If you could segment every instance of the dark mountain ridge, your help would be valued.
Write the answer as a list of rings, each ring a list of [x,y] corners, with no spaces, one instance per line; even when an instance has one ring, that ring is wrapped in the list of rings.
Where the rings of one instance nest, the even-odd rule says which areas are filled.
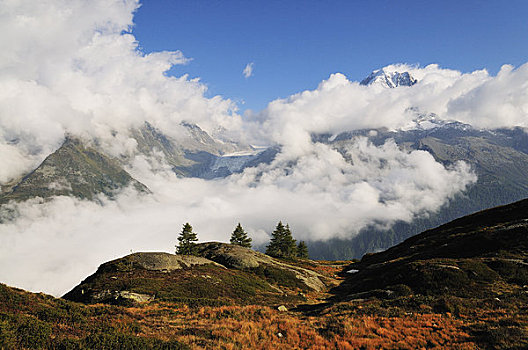
[[[455,295],[461,297],[503,298],[507,296],[526,295],[528,290],[528,198],[515,203],[486,210],[458,219],[434,229],[418,234],[383,252],[365,255],[360,262],[349,265],[346,281],[338,287],[336,294],[348,299],[358,293],[376,290],[389,291],[395,288],[413,293],[432,295]]]

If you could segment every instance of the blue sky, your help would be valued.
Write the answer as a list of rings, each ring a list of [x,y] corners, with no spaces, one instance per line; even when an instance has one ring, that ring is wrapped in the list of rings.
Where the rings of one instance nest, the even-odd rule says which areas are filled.
[[[133,32],[145,53],[162,50],[181,50],[185,56],[194,59],[186,65],[176,67],[169,73],[178,76],[188,73],[190,77],[199,77],[209,88],[208,96],[220,94],[237,102],[242,113],[246,109],[261,110],[274,99],[316,87],[321,80],[336,72],[344,73],[352,80],[361,80],[373,70],[392,63],[428,64],[437,63],[444,67],[466,72],[484,68],[494,75],[503,64],[521,65],[528,59],[528,1],[340,1],[311,0],[295,1],[188,0],[183,1],[161,0],[144,0],[136,15]],[[253,75],[246,79],[243,74],[244,66],[254,61]]]

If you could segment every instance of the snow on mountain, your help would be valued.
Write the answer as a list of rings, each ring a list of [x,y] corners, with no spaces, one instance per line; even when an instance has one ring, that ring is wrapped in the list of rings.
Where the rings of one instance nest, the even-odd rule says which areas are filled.
[[[420,130],[430,130],[440,128],[448,128],[462,130],[468,130],[472,129],[471,125],[463,123],[453,120],[448,120],[439,118],[435,113],[420,114],[409,123],[400,129],[401,131]]]
[[[400,86],[411,86],[417,83],[417,80],[411,76],[409,72],[404,72],[392,71],[386,68],[383,68],[378,70],[373,71],[369,76],[360,82],[361,85],[374,85],[374,84],[383,86],[387,88],[394,88]]]
[[[210,168],[210,171],[217,172],[223,168],[228,174],[242,171],[247,163],[251,160],[256,158],[260,151],[258,152],[254,152],[251,154],[241,154],[227,155],[221,156],[216,158]]]

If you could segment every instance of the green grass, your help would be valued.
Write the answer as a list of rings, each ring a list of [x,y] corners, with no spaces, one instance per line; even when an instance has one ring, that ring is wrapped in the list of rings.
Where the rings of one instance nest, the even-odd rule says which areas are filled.
[[[272,266],[260,265],[260,266],[251,270],[255,274],[273,284],[294,289],[296,288],[306,290],[309,288],[302,281],[297,278],[294,272],[283,269],[277,268]]]

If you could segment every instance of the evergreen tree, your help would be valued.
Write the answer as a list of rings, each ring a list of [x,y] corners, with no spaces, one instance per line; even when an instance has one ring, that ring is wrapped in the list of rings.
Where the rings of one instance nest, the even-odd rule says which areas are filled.
[[[297,247],[297,257],[301,259],[309,259],[308,248],[304,241],[300,241]]]
[[[230,243],[232,244],[239,245],[243,247],[251,248],[251,244],[252,240],[251,238],[247,236],[247,234],[242,227],[240,223],[238,223],[237,227],[236,227],[231,236]]]
[[[280,247],[282,238],[284,236],[285,228],[280,220],[278,224],[277,223],[276,229],[272,232],[272,236],[269,244],[266,248],[266,254],[275,257],[281,257],[281,251]]]
[[[272,233],[272,237],[268,246],[267,245],[266,254],[275,257],[290,259],[296,258],[297,254],[297,249],[296,242],[293,238],[290,230],[289,225],[284,226],[281,221],[277,225],[276,229]]]
[[[197,234],[193,232],[192,226],[188,223],[185,223],[180,234],[178,238],[179,243],[176,250],[176,254],[191,255],[195,255],[197,246],[195,242],[198,241]]]
[[[295,259],[297,256],[297,246],[295,238],[294,240],[290,229],[289,224],[286,225],[286,230],[285,235],[283,239],[282,245],[282,249],[286,258]]]

